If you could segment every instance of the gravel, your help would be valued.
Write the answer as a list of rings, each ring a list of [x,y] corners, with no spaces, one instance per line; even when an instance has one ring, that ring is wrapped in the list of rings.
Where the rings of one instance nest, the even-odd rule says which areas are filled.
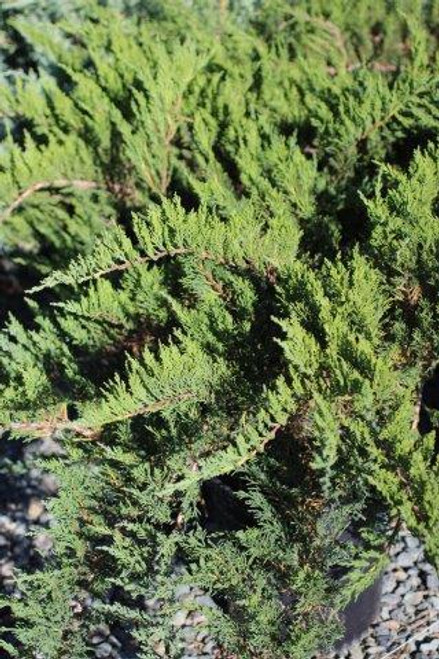
[[[389,659],[437,659],[439,655],[439,580],[434,568],[426,561],[420,542],[403,529],[392,550],[391,561],[384,575],[380,611],[377,619],[357,643],[336,653],[320,654],[314,659],[383,659],[389,655]],[[51,522],[41,498],[56,494],[56,479],[48,474],[42,474],[31,465],[34,455],[60,454],[61,448],[51,440],[41,440],[23,448],[16,442],[6,442],[0,460],[0,593],[18,596],[14,576],[15,569],[27,566],[37,568],[53,548],[46,531]],[[172,623],[181,647],[181,659],[212,659],[219,656],[217,644],[208,632],[206,613],[217,605],[211,597],[197,588],[186,585],[177,585],[174,600],[182,606],[174,615]],[[106,625],[99,625],[90,633],[89,642],[97,659],[136,659],[136,651],[126,642],[127,634]],[[145,609],[160,617],[162,602],[154,600],[145,600]],[[159,639],[154,647],[156,657],[168,658],[166,644]],[[71,601],[76,612],[80,613],[83,607],[93,606],[93,601],[89,598],[84,602]],[[25,470],[5,469],[6,464],[21,462],[28,464]],[[181,566],[176,569],[181,573]]]
[[[19,596],[14,577],[14,569],[26,567],[38,568],[52,549],[52,542],[47,530],[51,521],[43,502],[43,498],[55,495],[57,491],[56,479],[51,474],[43,474],[32,465],[34,457],[57,455],[63,453],[58,444],[52,440],[39,440],[24,447],[17,442],[3,442],[0,455],[0,594]],[[212,598],[199,589],[188,585],[178,585],[175,592],[175,602],[183,604],[172,619],[176,637],[180,641],[181,657],[211,659],[218,655],[217,644],[208,632],[205,610],[216,606]],[[137,659],[135,649],[123,629],[113,630],[106,624],[96,626],[90,633],[88,641],[96,659]],[[72,607],[77,614],[95,604],[90,597],[80,601],[72,600]],[[145,608],[156,615],[161,616],[162,601],[145,599]],[[154,648],[156,656],[166,659],[168,651],[164,642],[159,640]],[[176,571],[180,574],[185,571],[182,566],[176,566]],[[25,468],[17,469],[18,464]],[[4,622],[0,617],[0,626]]]
[[[321,654],[316,659],[383,659],[439,659],[439,581],[434,569],[426,560],[420,542],[407,531],[403,529],[391,553],[391,561],[385,573],[379,614],[376,620],[357,643],[337,653]]]

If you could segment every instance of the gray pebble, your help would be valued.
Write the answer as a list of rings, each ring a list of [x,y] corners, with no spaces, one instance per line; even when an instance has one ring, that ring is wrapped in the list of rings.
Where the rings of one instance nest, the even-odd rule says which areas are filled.
[[[55,476],[48,474],[42,474],[40,482],[40,486],[44,493],[49,496],[54,495],[58,492],[58,482]]]
[[[157,611],[161,608],[161,604],[160,600],[153,598],[149,598],[151,599],[145,599],[145,608],[150,612]]]
[[[208,622],[206,616],[200,612],[195,612],[190,618],[188,622],[188,624],[190,624],[194,626],[200,625],[204,625]]]
[[[422,571],[429,574],[437,574],[435,569],[431,564],[423,562],[422,565]]]
[[[204,648],[205,652],[208,653],[212,654],[216,648],[217,646],[215,642],[216,641],[210,640],[209,642],[205,643]]]
[[[173,618],[172,623],[174,627],[179,628],[183,627],[186,623],[188,616],[188,612],[184,610],[180,610],[178,611],[177,611]]]
[[[33,541],[34,546],[43,556],[48,554],[51,550],[53,546],[53,542],[51,537],[45,533],[40,534],[36,535]]]
[[[350,659],[363,659],[364,655],[362,649],[360,645],[356,644],[350,648]]]
[[[175,590],[175,598],[178,600],[189,598],[191,594],[191,589],[189,585],[186,585],[182,584],[178,586],[177,586]]]
[[[410,549],[421,549],[420,543],[418,539],[411,535],[407,534],[404,538],[404,542],[406,546]]]
[[[2,534],[9,535],[14,535],[16,526],[14,521],[10,519],[7,515],[0,515],[0,531]]]
[[[28,528],[26,523],[17,522],[15,528],[14,536],[21,539],[25,537],[28,531]]]
[[[393,572],[393,576],[395,580],[399,583],[406,580],[408,576],[406,571],[401,569],[402,568],[399,568]]]
[[[400,598],[398,594],[394,593],[390,593],[385,595],[382,600],[385,605],[391,609],[397,606],[400,601]]]
[[[404,621],[406,618],[406,614],[402,608],[392,610],[391,621]]]
[[[426,580],[428,590],[437,591],[439,590],[439,580],[437,575],[435,574],[429,574]]]
[[[397,561],[398,565],[404,568],[409,568],[413,566],[416,562],[419,556],[419,550],[407,550],[397,556]]]
[[[25,454],[28,456],[35,454],[46,457],[57,455],[64,455],[65,453],[64,449],[62,448],[61,444],[48,437],[43,439],[36,440],[30,444],[27,445],[25,449]]]
[[[437,638],[430,641],[425,643],[425,642],[420,644],[420,648],[425,652],[435,652],[439,650],[439,638]]]
[[[165,643],[161,640],[155,644],[153,648],[156,655],[160,657],[165,657],[166,655],[166,648]]]
[[[197,630],[192,627],[188,626],[186,626],[181,629],[181,634],[185,640],[186,643],[192,643],[197,640],[196,639],[197,634]]]
[[[381,648],[386,648],[391,640],[391,638],[390,634],[386,633],[384,634],[378,634],[377,639],[378,642]]]
[[[95,656],[99,659],[106,659],[106,658],[111,656],[113,651],[112,646],[108,643],[104,643],[100,645],[99,645],[95,652]]]
[[[105,624],[101,624],[94,627],[90,635],[90,644],[97,645],[103,643],[110,635],[110,628]]]
[[[215,603],[211,597],[207,595],[201,595],[203,596],[198,596],[197,595],[196,600],[199,605],[211,608],[216,608],[216,604]]]
[[[417,589],[421,584],[421,579],[417,576],[410,576],[406,583],[407,583],[407,587],[413,590]]]
[[[97,634],[92,634],[89,639],[91,644],[94,645],[98,645],[102,643],[105,640],[101,635]]]
[[[46,511],[44,511],[40,516],[38,522],[39,520],[39,524],[44,526],[46,525],[50,525],[51,521],[52,523],[52,518],[48,512]]]
[[[380,619],[383,621],[385,621],[389,619],[390,617],[390,613],[389,608],[385,606],[385,607],[382,608],[380,612]]]
[[[1,565],[0,566],[0,575],[2,578],[6,578],[13,577],[13,575],[14,563],[11,561],[7,561]]]
[[[387,575],[386,576],[383,582],[383,586],[382,591],[384,595],[385,595],[394,591],[396,587],[396,581],[393,575],[391,573]]]
[[[32,497],[29,502],[27,510],[27,516],[30,521],[33,522],[37,521],[45,510],[44,505],[41,500],[35,497]]]
[[[123,646],[122,645],[118,638],[117,639],[114,635],[110,635],[108,638],[108,642],[111,643],[112,646],[118,649],[119,649]]]

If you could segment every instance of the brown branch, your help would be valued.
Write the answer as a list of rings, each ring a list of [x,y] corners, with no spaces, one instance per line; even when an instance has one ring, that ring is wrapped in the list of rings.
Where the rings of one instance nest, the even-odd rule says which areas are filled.
[[[118,264],[113,264],[109,267],[95,272],[92,277],[87,277],[87,279],[91,278],[96,279],[111,273],[127,270],[134,265],[140,265],[147,262],[154,262],[166,257],[170,257],[187,254],[192,252],[187,248],[177,248],[173,250],[163,250],[152,255],[151,256],[139,257],[137,259],[125,261]],[[80,280],[85,281],[86,279]]]
[[[27,433],[41,436],[52,435],[54,432],[67,430],[71,431],[86,438],[91,439],[97,435],[97,431],[92,429],[91,428],[77,423],[66,421],[57,421],[27,422],[13,422],[8,425],[1,428],[2,432],[10,431]]]
[[[202,274],[205,278],[209,285],[219,296],[224,298],[225,296],[224,288],[221,283],[217,282],[214,277],[212,273],[201,265],[200,266],[200,270]]]
[[[143,406],[118,417],[114,417],[104,425],[106,425],[131,419],[141,415],[155,413],[167,408],[171,405],[188,400],[193,399],[196,395],[192,392],[184,392],[172,397],[165,397],[151,404]]]
[[[270,431],[270,434],[263,438],[258,446],[240,459],[237,464],[237,467],[241,467],[251,459],[255,457],[264,450],[266,445],[274,439],[278,431],[282,426],[278,423],[273,425]]]
[[[86,425],[80,423],[57,419],[52,421],[30,422],[13,422],[8,425],[1,428],[1,432],[13,431],[33,434],[39,436],[49,436],[59,431],[69,431],[80,436],[86,440],[92,440],[97,438],[101,433],[103,426],[134,418],[141,415],[154,413],[166,409],[169,405],[178,403],[195,397],[194,392],[185,392],[173,397],[166,397],[148,405],[143,406],[125,414],[115,417],[104,423],[98,428],[92,428]]]
[[[92,279],[96,279],[116,272],[121,272],[126,270],[135,265],[140,265],[149,262],[155,262],[167,257],[172,257],[182,255],[197,254],[195,250],[188,248],[181,247],[170,250],[163,250],[152,255],[141,257],[131,260],[124,261],[117,264],[113,264],[107,268],[98,271],[89,276],[85,277],[77,281],[84,282]],[[220,265],[224,265],[235,266],[236,264],[217,257],[209,252],[205,251],[197,255],[203,260],[211,260]],[[40,285],[26,291],[28,295],[41,290],[46,286]]]
[[[18,196],[3,212],[0,216],[0,222],[5,220],[18,208],[24,203],[26,199],[38,191],[54,189],[60,189],[68,187],[73,187],[82,190],[89,190],[101,187],[100,183],[94,181],[79,179],[69,179],[63,178],[50,181],[40,181],[33,184],[21,192],[20,192]]]
[[[178,127],[178,119],[180,112],[183,98],[180,96],[177,100],[173,109],[174,120],[171,116],[168,120],[168,127],[166,131],[164,140],[165,156],[165,164],[160,174],[160,183],[159,185],[161,194],[165,194],[170,182],[170,176],[169,165],[172,142],[176,134]]]

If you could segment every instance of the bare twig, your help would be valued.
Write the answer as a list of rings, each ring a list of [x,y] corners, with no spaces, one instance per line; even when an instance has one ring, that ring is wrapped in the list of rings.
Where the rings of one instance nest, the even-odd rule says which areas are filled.
[[[170,182],[170,158],[172,143],[178,128],[178,118],[180,113],[182,102],[182,95],[177,100],[168,121],[168,127],[165,134],[164,144],[165,152],[165,164],[160,174],[160,180],[159,187],[161,194],[165,194]]]
[[[172,397],[165,397],[151,404],[143,406],[125,414],[111,419],[106,425],[109,423],[113,423],[131,419],[141,415],[155,413],[167,408],[171,405],[186,401],[195,398],[195,394],[193,392],[187,391]]]
[[[89,190],[101,187],[101,184],[95,181],[79,179],[69,179],[64,178],[51,181],[40,181],[33,184],[21,192],[18,196],[0,215],[0,222],[5,220],[31,196],[37,192],[42,190],[59,189],[70,187],[82,190]]]
[[[254,449],[240,459],[237,463],[236,468],[242,467],[245,464],[251,459],[260,453],[264,450],[266,445],[274,439],[277,433],[280,429],[282,427],[280,423],[275,423],[277,424],[273,424],[268,435],[262,439],[258,447]]]
[[[2,432],[10,431],[28,433],[33,435],[42,436],[51,435],[58,431],[70,431],[85,438],[90,439],[94,438],[97,434],[96,431],[84,425],[72,422],[55,420],[56,421],[26,422],[13,422],[8,425],[1,428]]]
[[[155,262],[167,257],[171,258],[176,256],[193,254],[197,256],[202,260],[210,260],[220,265],[227,265],[231,267],[237,267],[234,262],[219,258],[210,252],[204,251],[198,254],[195,250],[188,248],[181,247],[169,250],[163,250],[151,255],[144,256],[114,264],[105,269],[100,270],[95,272],[91,275],[78,280],[80,283],[92,279],[96,279],[117,272],[124,271],[135,265],[139,265],[150,262]],[[26,291],[28,295],[41,290],[46,287],[45,286],[44,283]]]
[[[92,440],[97,438],[101,434],[103,426],[137,417],[146,414],[158,412],[170,406],[170,405],[189,400],[195,397],[194,392],[184,392],[172,397],[165,397],[148,405],[145,405],[132,411],[113,418],[103,424],[98,428],[93,428],[82,423],[59,419],[37,422],[13,422],[8,425],[1,428],[2,432],[12,431],[33,434],[39,436],[44,436],[53,435],[55,432],[68,431],[86,440]]]
[[[212,273],[208,270],[201,264],[200,266],[200,270],[203,275],[211,288],[216,292],[219,296],[224,297],[224,289],[221,283],[217,282],[214,277]]]

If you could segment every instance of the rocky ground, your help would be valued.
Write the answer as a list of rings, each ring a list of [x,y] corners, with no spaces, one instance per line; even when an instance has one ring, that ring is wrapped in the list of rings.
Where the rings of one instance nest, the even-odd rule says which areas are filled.
[[[384,576],[383,591],[379,616],[359,642],[345,650],[320,657],[318,659],[437,659],[439,655],[439,580],[434,570],[426,560],[419,542],[403,529],[392,551],[391,562]],[[21,459],[30,464],[33,453],[49,454],[59,450],[54,442],[45,439],[23,450],[10,442],[0,458],[0,582],[3,593],[14,593],[14,568],[30,564],[36,566],[51,549],[50,540],[45,530],[51,522],[40,499],[56,492],[56,483],[52,477],[33,468],[22,469],[18,468]],[[191,600],[200,606],[200,611],[189,613],[182,608],[175,616],[173,623],[176,635],[181,638],[182,659],[211,659],[218,656],[217,645],[205,630],[203,608],[215,606],[211,598],[195,588],[184,586],[176,590],[176,601]],[[111,630],[104,624],[95,629],[90,638],[97,659],[136,659],[135,653],[124,641],[123,630]],[[157,656],[166,658],[166,648],[160,642],[155,648]],[[159,613],[159,604],[153,600],[146,602],[146,607]]]
[[[392,551],[390,564],[384,575],[383,590],[379,616],[359,642],[339,653],[333,653],[318,659],[437,659],[439,655],[439,580],[434,568],[426,561],[419,541],[403,529]]]

